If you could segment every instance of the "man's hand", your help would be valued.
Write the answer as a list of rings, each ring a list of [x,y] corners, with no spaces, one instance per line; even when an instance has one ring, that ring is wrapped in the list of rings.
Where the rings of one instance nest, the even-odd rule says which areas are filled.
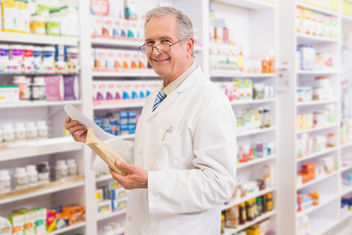
[[[110,168],[110,172],[113,178],[121,184],[127,190],[139,188],[147,188],[148,186],[148,172],[145,170],[135,165],[130,165],[124,162],[118,161],[114,162],[118,168],[119,167],[122,171],[126,173],[128,175],[122,175],[114,171]]]
[[[76,141],[85,143],[86,141],[87,134],[87,130],[85,126],[79,122],[71,119],[70,117],[67,117],[65,121],[65,129],[67,129],[71,134]]]

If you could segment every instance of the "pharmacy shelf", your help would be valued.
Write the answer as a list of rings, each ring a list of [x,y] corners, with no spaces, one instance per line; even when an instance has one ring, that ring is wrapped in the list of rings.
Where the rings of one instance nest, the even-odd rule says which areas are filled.
[[[233,78],[269,78],[274,77],[277,75],[275,74],[261,74],[263,73],[252,74],[240,73],[233,71],[228,71],[214,70],[210,72],[210,76],[212,77],[216,77]]]
[[[31,141],[27,141],[23,142],[13,143],[6,145],[5,144],[0,146],[0,162],[3,161],[22,159],[24,158],[43,155],[49,154],[60,153],[71,151],[81,150],[83,148],[83,144],[75,141],[70,137],[58,137],[60,138],[40,139]]]
[[[125,209],[120,209],[120,210],[113,212],[105,212],[101,214],[98,213],[97,220],[98,221],[104,220],[110,218],[120,215],[122,215],[126,214],[127,210]]]
[[[335,75],[340,74],[340,72],[336,70],[297,70],[297,74],[300,75]]]
[[[271,127],[269,128],[258,129],[247,131],[240,132],[235,136],[238,137],[243,137],[252,135],[256,135],[266,133],[275,131],[276,129],[275,127]]]
[[[299,212],[297,212],[296,217],[298,218],[300,217],[311,213],[329,204],[335,200],[339,199],[340,198],[336,195],[332,194],[322,194],[324,195],[319,195],[319,204],[315,206],[313,205],[309,207],[309,208]]]
[[[73,231],[73,230],[81,228],[86,226],[86,222],[82,222],[75,224],[58,230],[48,233],[48,235],[54,235],[61,234]]]
[[[342,14],[341,17],[343,21],[347,23],[352,24],[352,16],[347,16],[349,15]]]
[[[342,185],[341,190],[340,197],[341,195],[341,197],[346,195],[352,192],[352,186],[350,186]]]
[[[96,182],[98,182],[96,183],[101,182],[109,180],[112,180],[113,179],[111,175],[109,174],[107,174],[102,176],[96,177]]]
[[[269,2],[270,1],[256,0],[245,0],[247,1],[239,0],[212,0],[212,2],[219,3],[232,6],[233,7],[238,7],[245,8],[253,10],[267,9],[270,8],[274,9],[275,7],[275,5],[274,4]]]
[[[352,213],[348,211],[344,212],[342,212],[339,219],[333,219],[335,220],[329,219],[318,218],[316,219],[310,219],[309,224],[310,222],[311,230],[311,234],[314,235],[319,235],[324,234],[330,230],[331,229],[348,219],[349,219],[352,217]]]
[[[107,72],[93,71],[92,74],[93,77],[105,77],[109,78],[120,77],[126,78],[124,77],[158,77],[158,75],[153,71],[152,70],[150,71],[144,72],[146,71],[140,71],[136,70],[138,71],[122,72]]]
[[[37,107],[54,106],[58,106],[68,104],[75,105],[79,105],[83,102],[80,100],[76,100],[72,101],[21,101],[14,103],[12,103],[0,104],[0,109],[9,108],[28,108]]]
[[[275,211],[268,212],[258,217],[254,220],[250,222],[248,222],[243,225],[241,225],[236,228],[226,228],[224,229],[224,233],[221,235],[234,235],[243,230],[264,220],[271,217],[276,215],[276,211],[274,210]]]
[[[131,40],[119,38],[100,38],[96,37],[98,38],[92,38],[91,43],[95,46],[103,46],[118,47],[138,49],[139,46],[143,45],[143,40],[137,40],[129,39]]]
[[[297,162],[305,161],[311,159],[322,156],[322,155],[329,154],[338,150],[340,148],[336,147],[330,147],[318,152],[301,158],[297,158]]]
[[[95,102],[93,107],[95,111],[96,110],[113,109],[118,109],[135,108],[139,108],[143,107],[145,101],[144,99],[142,100],[116,100],[108,104],[104,104],[104,102],[103,102],[100,104],[97,103],[99,102]]]
[[[259,99],[257,100],[235,100],[231,101],[231,104],[234,105],[243,105],[260,104],[273,103],[277,101],[274,99]]]
[[[301,102],[297,102],[297,106],[300,107],[314,106],[319,105],[326,105],[330,104],[339,102],[336,100],[319,100],[321,101],[317,101]]]
[[[338,171],[336,171],[330,174],[326,175],[325,175],[321,177],[315,179],[306,183],[302,184],[298,186],[297,185],[297,190],[299,190],[310,186],[314,184],[318,183],[335,176],[338,174]]]
[[[46,184],[33,187],[19,190],[17,190],[2,194],[0,194],[0,205],[12,202],[14,202],[31,198],[49,194],[70,189],[79,187],[84,186],[84,177],[82,176],[76,176],[78,177],[71,178],[64,181],[57,181],[51,182]]]
[[[347,171],[352,169],[352,165],[350,166],[341,167],[340,171],[343,172]]]
[[[30,34],[16,33],[4,32],[0,32],[0,42],[22,43],[29,44],[50,45],[57,45],[78,46],[79,41],[78,37],[66,37],[60,36],[38,35]]]
[[[250,166],[262,163],[268,161],[275,159],[276,157],[275,155],[271,155],[271,156],[264,157],[249,161],[249,162],[242,163],[238,163],[237,165],[237,169],[245,168]]]
[[[337,43],[338,41],[337,37],[336,39],[332,38],[318,36],[314,36],[302,34],[297,34],[298,45],[299,44],[304,44],[321,43]]]
[[[336,16],[336,18],[339,14],[339,12],[331,10],[317,6],[311,5],[312,4],[308,4],[301,2],[297,2],[297,6],[303,7],[304,8],[311,9],[311,10],[326,14],[333,16]]]
[[[250,194],[245,197],[240,198],[238,199],[232,200],[230,199],[227,203],[222,206],[222,210],[225,210],[237,205],[243,202],[245,202],[249,200],[263,195],[274,191],[277,189],[275,188],[267,188],[267,189]]]
[[[343,149],[347,148],[352,147],[352,143],[350,142],[351,143],[346,143],[342,145],[341,146],[342,150]]]
[[[330,125],[329,125],[322,127],[310,129],[304,130],[297,130],[296,132],[297,136],[299,134],[311,133],[314,132],[318,132],[324,130],[326,130],[332,128],[337,127],[337,124],[332,124]]]

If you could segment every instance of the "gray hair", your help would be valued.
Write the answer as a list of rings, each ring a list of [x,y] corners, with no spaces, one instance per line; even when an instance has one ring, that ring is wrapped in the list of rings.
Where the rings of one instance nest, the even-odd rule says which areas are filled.
[[[151,18],[156,17],[160,17],[171,14],[175,16],[177,20],[178,26],[178,36],[182,39],[193,37],[193,26],[191,21],[189,17],[180,11],[175,8],[171,7],[158,7],[151,10],[147,13],[144,27],[145,27],[146,30],[147,25]]]

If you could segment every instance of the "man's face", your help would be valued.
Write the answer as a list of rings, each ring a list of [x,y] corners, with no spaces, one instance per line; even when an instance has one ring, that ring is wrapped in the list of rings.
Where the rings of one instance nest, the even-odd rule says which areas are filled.
[[[158,75],[161,76],[164,81],[169,82],[173,80],[182,74],[186,70],[189,65],[189,59],[191,55],[193,48],[193,39],[189,38],[170,47],[170,50],[167,52],[163,52],[154,48],[152,52],[147,54],[148,61]],[[151,18],[146,27],[145,34],[145,42],[149,45],[157,46],[163,43],[167,43],[172,44],[184,38],[179,38],[177,31],[177,23],[175,15],[167,15],[160,17],[155,17]]]

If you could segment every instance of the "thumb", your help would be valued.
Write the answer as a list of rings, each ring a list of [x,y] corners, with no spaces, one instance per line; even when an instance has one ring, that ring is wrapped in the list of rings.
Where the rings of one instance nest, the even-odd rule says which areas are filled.
[[[115,165],[119,168],[124,172],[128,174],[133,172],[133,170],[131,166],[125,162],[119,161],[121,160],[116,160],[115,163]]]

